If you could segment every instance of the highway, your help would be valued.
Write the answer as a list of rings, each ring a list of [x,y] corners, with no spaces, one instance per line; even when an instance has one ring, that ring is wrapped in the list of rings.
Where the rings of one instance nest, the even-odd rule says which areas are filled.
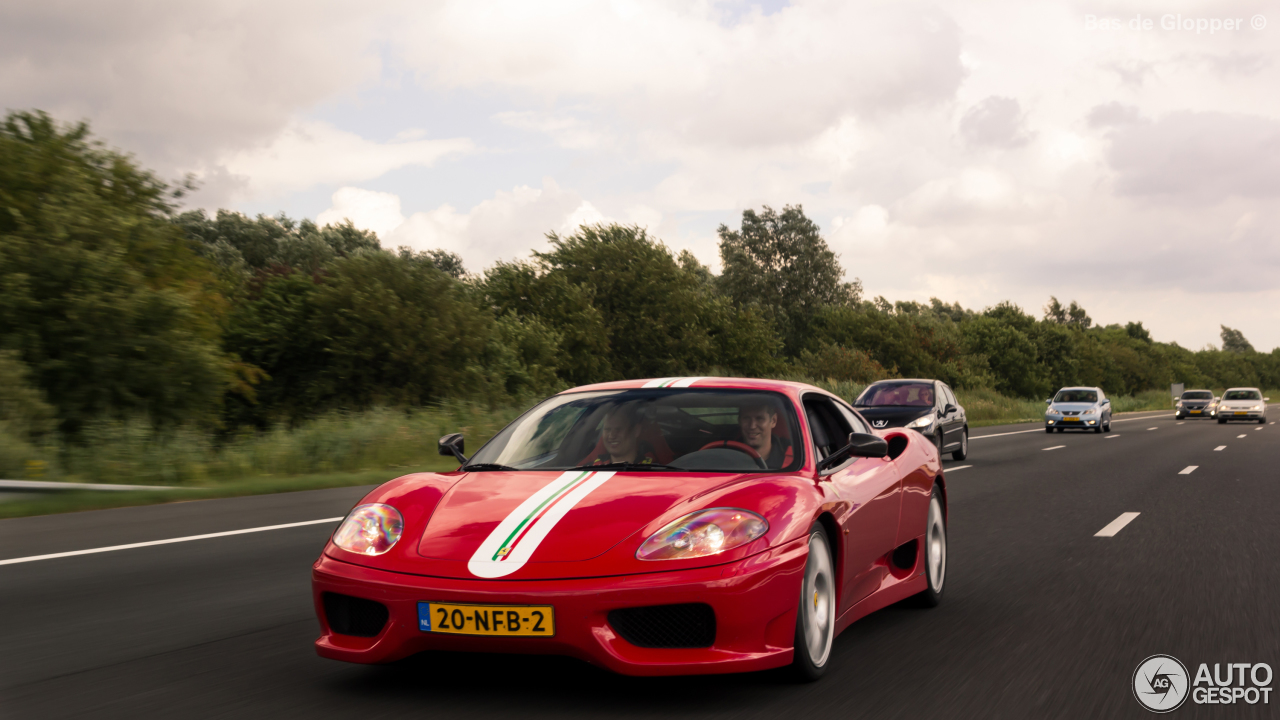
[[[805,716],[827,718],[1045,718],[1150,717],[1130,693],[1131,676],[1142,659],[1161,652],[1181,659],[1194,674],[1197,663],[1265,662],[1280,670],[1280,426],[1181,421],[1164,412],[1118,416],[1110,434],[1045,433],[1033,424],[975,429],[969,460],[946,463],[950,505],[948,578],[944,603],[936,609],[889,608],[858,622],[835,641],[831,671],[818,683],[797,686],[781,671],[731,676],[646,679],[615,676],[571,659],[474,655],[422,655],[392,666],[364,667],[320,659],[311,648],[318,631],[310,598],[309,571],[328,535],[366,487],[149,506],[0,521],[0,718],[114,717],[557,718],[567,717],[766,718]],[[1280,696],[1267,705],[1184,705],[1174,717],[1276,717]],[[216,537],[12,563],[2,561],[207,534]],[[231,531],[308,522],[312,523],[226,536]]]

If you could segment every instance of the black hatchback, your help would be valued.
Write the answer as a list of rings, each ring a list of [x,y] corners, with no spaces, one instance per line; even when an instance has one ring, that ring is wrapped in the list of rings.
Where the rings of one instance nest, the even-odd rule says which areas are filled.
[[[877,382],[867,386],[854,402],[854,406],[875,429],[902,427],[914,429],[932,440],[941,454],[951,451],[953,459],[959,461],[967,458],[968,442],[968,428],[964,408],[959,405],[951,388],[941,381],[928,379],[897,379]]]

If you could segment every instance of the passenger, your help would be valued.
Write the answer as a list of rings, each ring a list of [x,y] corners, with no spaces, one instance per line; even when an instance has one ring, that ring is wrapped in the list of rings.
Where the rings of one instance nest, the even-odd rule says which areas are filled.
[[[656,462],[656,456],[651,446],[640,438],[641,428],[637,410],[634,405],[616,405],[607,411],[601,430],[600,453],[583,461],[580,465],[600,465],[616,463],[651,464]]]
[[[787,438],[779,436],[775,432],[779,417],[776,405],[767,399],[742,406],[739,411],[739,426],[741,441],[751,447],[758,453],[768,469],[781,469],[791,464],[794,456],[791,443]]]

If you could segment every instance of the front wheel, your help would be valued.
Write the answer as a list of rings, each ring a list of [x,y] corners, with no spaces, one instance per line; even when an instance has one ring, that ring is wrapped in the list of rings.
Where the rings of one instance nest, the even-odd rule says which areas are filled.
[[[803,577],[795,631],[793,669],[798,678],[806,682],[816,681],[825,673],[834,637],[835,613],[835,577],[829,543],[825,529],[820,523],[815,523],[809,534],[809,552]]]
[[[959,449],[953,452],[952,456],[955,461],[962,461],[967,458],[968,436],[968,431],[967,428],[962,430],[961,444]]]
[[[1050,434],[1052,433],[1054,429],[1051,427],[1046,427],[1045,430],[1046,433]]]
[[[1226,420],[1222,418],[1220,418],[1217,420],[1218,424],[1226,424]]]

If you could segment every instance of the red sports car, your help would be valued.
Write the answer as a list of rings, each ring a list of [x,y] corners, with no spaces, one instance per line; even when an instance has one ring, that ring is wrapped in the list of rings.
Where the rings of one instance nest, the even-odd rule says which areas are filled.
[[[462,465],[454,472],[413,474],[390,481],[368,494],[336,530],[313,569],[313,592],[322,631],[315,648],[324,657],[360,663],[384,663],[426,650],[570,655],[626,675],[657,675],[738,672],[792,665],[802,678],[815,679],[826,670],[834,637],[855,620],[904,598],[934,606],[941,598],[946,567],[946,494],[937,448],[914,430],[892,429],[877,434],[841,399],[816,387],[790,382],[728,378],[670,378],[607,383],[575,388],[547,399],[510,424],[468,460],[460,434],[440,439],[440,452],[457,456]]]

